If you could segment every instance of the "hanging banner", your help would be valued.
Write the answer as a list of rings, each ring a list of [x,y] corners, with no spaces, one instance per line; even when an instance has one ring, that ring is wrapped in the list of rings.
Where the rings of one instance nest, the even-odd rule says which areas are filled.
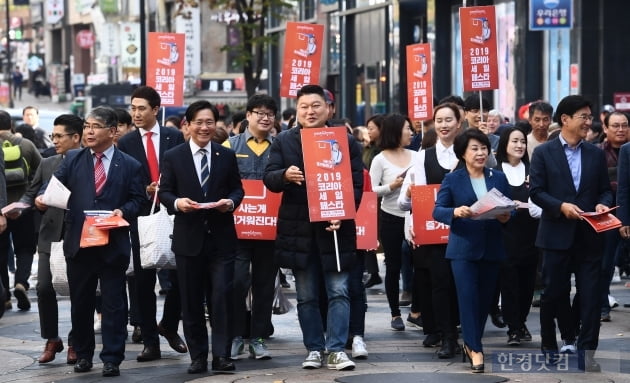
[[[411,185],[411,195],[414,237],[413,242],[417,245],[440,244],[447,244],[448,238],[450,228],[449,226],[437,221],[433,217],[433,212],[437,195],[441,185],[439,184],[433,184],[429,185]]]
[[[184,76],[184,68],[185,34],[173,33],[148,32],[147,57],[147,85],[154,88],[161,95],[161,102],[162,106],[183,106]]]
[[[378,248],[377,221],[377,196],[376,192],[363,192],[361,202],[355,218],[356,230],[356,248],[362,250],[372,250]]]
[[[309,212],[310,222],[349,219],[353,219],[355,215],[354,189],[351,170],[347,131],[343,126],[333,128],[316,128],[300,129],[301,136]]]
[[[287,22],[285,47],[280,89],[280,96],[295,98],[299,89],[304,85],[313,84],[319,84],[320,67],[323,45],[324,25],[305,23]]]
[[[407,45],[406,50],[408,107],[408,115],[412,121],[424,121],[432,118],[433,110],[432,77],[431,48],[429,43],[421,44]]]
[[[276,240],[276,233],[277,219],[282,193],[272,193],[265,187],[262,180],[257,180],[243,179],[242,182],[245,194],[244,198],[238,208],[233,212],[238,239],[272,240]]]
[[[465,7],[459,8],[461,31],[460,35],[461,41],[464,91],[477,91],[498,89],[498,68],[495,7],[491,6],[481,6],[477,7]]]

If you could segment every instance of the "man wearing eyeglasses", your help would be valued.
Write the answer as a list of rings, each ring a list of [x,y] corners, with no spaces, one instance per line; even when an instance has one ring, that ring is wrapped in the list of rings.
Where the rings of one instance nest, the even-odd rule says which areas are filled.
[[[38,243],[37,298],[37,302],[40,321],[40,336],[47,341],[44,350],[38,360],[41,365],[55,360],[55,354],[63,351],[64,347],[58,331],[58,307],[55,289],[52,284],[52,278],[50,265],[51,243],[62,240],[63,219],[65,214],[63,209],[51,207],[47,209],[42,205],[37,203],[35,199],[43,184],[48,182],[61,163],[66,153],[72,149],[79,149],[83,130],[83,119],[71,114],[64,114],[57,117],[54,121],[53,131],[50,138],[54,145],[56,155],[43,159],[35,174],[33,179],[20,201],[29,205],[34,205],[43,213],[39,230]],[[68,337],[67,364],[75,364],[77,358],[72,345],[72,335],[70,330]],[[8,216],[14,220],[20,216],[22,212],[16,212]]]
[[[108,241],[105,245],[80,247],[86,210],[107,210],[131,223],[135,221],[146,198],[140,175],[141,171],[140,163],[115,147],[113,143],[118,121],[115,111],[109,107],[99,106],[88,112],[83,128],[84,149],[69,151],[54,175],[71,192],[64,222],[65,231],[63,248],[66,259],[71,302],[72,344],[78,358],[73,370],[79,374],[92,370],[95,349],[94,326],[94,314],[97,283],[100,283],[102,303],[102,350],[99,357],[103,362],[102,375],[107,377],[120,375],[119,365],[125,358],[125,341],[127,337],[126,271],[128,267],[131,248],[128,228],[124,227],[107,230]],[[39,205],[46,206],[40,194],[36,200]]]
[[[558,345],[556,339],[554,319],[561,325],[569,324],[569,335],[576,330],[570,306],[571,273],[575,273],[579,309],[574,307],[582,324],[577,337],[578,368],[595,373],[602,370],[593,357],[597,348],[600,326],[600,272],[602,261],[603,235],[598,234],[582,219],[581,212],[602,212],[612,205],[613,199],[604,151],[584,141],[593,120],[591,103],[581,95],[571,95],[562,99],[556,109],[554,120],[562,127],[558,138],[549,141],[536,148],[532,157],[530,172],[530,196],[533,202],[542,208],[542,213],[536,243],[543,252],[543,264],[542,268],[544,288],[541,298],[540,318],[541,324],[542,351],[549,363],[558,362]],[[564,339],[565,343],[570,343],[574,339]]]
[[[139,216],[151,215],[152,200],[156,192],[160,176],[159,165],[166,151],[184,142],[182,133],[174,128],[160,126],[157,120],[157,116],[161,103],[161,97],[155,89],[147,86],[142,86],[135,89],[131,96],[131,104],[130,111],[136,130],[125,135],[118,140],[118,148],[133,157],[142,164],[141,180],[146,190],[146,196]],[[165,297],[162,319],[158,325],[156,321],[156,297],[155,293],[156,269],[142,269],[140,259],[140,246],[137,226],[134,223],[131,227],[132,250],[138,307],[141,323],[140,327],[144,349],[136,358],[138,362],[152,361],[161,358],[159,334],[166,338],[171,348],[181,354],[188,351],[184,342],[177,332],[181,313],[181,308],[176,270],[169,270],[168,277],[171,282],[171,287]]]
[[[625,144],[628,140],[628,134],[629,128],[627,115],[621,112],[614,111],[609,113],[604,117],[603,126],[605,137],[605,141],[598,145],[605,152],[608,169],[608,174],[613,194],[613,201],[612,206],[617,205],[615,198],[617,191],[617,165],[621,146]],[[601,271],[601,283],[600,287],[601,301],[600,322],[610,322],[611,318],[610,314],[611,306],[615,304],[616,300],[611,296],[609,302],[610,284],[614,273],[615,265],[615,260],[621,241],[621,237],[619,231],[615,230],[610,230],[605,233],[604,248]]]
[[[5,287],[6,297],[0,297],[7,310],[12,308],[9,286],[9,279],[7,267],[9,252],[9,245],[13,245],[16,263],[13,293],[17,300],[18,310],[30,310],[31,304],[27,294],[29,287],[28,280],[30,276],[36,243],[36,229],[32,210],[28,210],[18,217],[7,221],[7,229],[0,236],[0,276]],[[0,111],[0,143],[9,142],[14,146],[19,146],[21,156],[29,166],[20,170],[16,168],[12,175],[21,175],[17,177],[10,177],[7,181],[7,204],[17,202],[25,192],[29,183],[38,167],[41,161],[41,156],[34,144],[30,141],[14,135],[11,131],[11,116],[5,111]],[[8,160],[5,155],[5,168],[8,164]]]
[[[274,240],[250,240],[240,239],[238,243],[234,277],[234,336],[231,349],[231,359],[237,359],[244,349],[244,338],[249,337],[249,354],[253,359],[270,359],[271,357],[264,340],[274,332],[271,320],[275,286],[275,278],[278,270],[274,258]],[[270,133],[275,121],[277,110],[275,100],[267,95],[260,94],[252,96],[248,101],[246,111],[247,128],[240,134],[229,138],[223,145],[230,148],[236,152],[240,175],[242,179],[262,180],[273,138]],[[247,321],[246,299],[250,286],[252,294],[250,329],[246,329]]]

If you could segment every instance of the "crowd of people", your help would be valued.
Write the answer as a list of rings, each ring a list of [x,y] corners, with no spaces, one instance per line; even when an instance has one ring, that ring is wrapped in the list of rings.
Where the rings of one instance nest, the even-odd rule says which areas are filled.
[[[19,310],[30,310],[29,279],[35,251],[38,255],[36,292],[44,350],[37,361],[45,365],[65,349],[58,325],[58,306],[51,273],[51,244],[62,240],[70,292],[72,329],[67,336],[67,363],[78,373],[92,370],[97,331],[102,335],[103,376],[119,376],[129,324],[133,326],[132,341],[143,344],[137,362],[161,359],[160,335],[174,351],[191,356],[188,373],[218,372],[231,372],[244,354],[261,361],[273,358],[266,341],[273,334],[272,307],[278,283],[286,284],[281,269],[290,269],[295,279],[298,317],[306,353],[302,368],[355,369],[355,360],[369,357],[365,339],[366,289],[381,284],[376,249],[357,250],[354,219],[310,222],[303,148],[301,130],[346,125],[349,146],[340,150],[350,163],[355,209],[367,190],[378,195],[378,238],[385,262],[384,287],[391,316],[390,329],[404,332],[405,324],[423,328],[425,347],[439,347],[437,357],[452,360],[460,351],[474,373],[484,372],[483,336],[488,316],[497,327],[507,328],[507,344],[516,347],[533,339],[527,325],[528,315],[539,290],[541,351],[549,364],[557,363],[562,354],[577,354],[579,369],[601,371],[594,354],[598,346],[600,322],[611,321],[609,288],[615,267],[627,250],[626,241],[630,236],[630,156],[628,115],[603,107],[601,137],[589,143],[595,117],[592,104],[581,95],[567,96],[554,108],[544,100],[529,103],[520,120],[512,124],[481,95],[448,97],[435,104],[432,120],[419,124],[398,113],[371,116],[361,128],[335,116],[335,95],[318,85],[305,85],[298,91],[295,106],[280,113],[274,98],[260,93],[249,98],[245,110],[226,124],[216,106],[207,101],[192,102],[183,116],[159,124],[160,94],[149,86],[134,89],[129,110],[99,106],[87,112],[85,120],[67,113],[57,116],[49,138],[38,125],[36,107],[25,107],[23,133],[15,133],[9,114],[0,110],[0,140],[18,148],[27,170],[18,181],[5,151],[0,151],[0,206],[21,202],[33,208],[15,209],[0,217],[0,315],[12,307],[8,270],[14,266],[13,294]],[[259,180],[273,193],[282,192],[275,240],[238,239],[233,215],[246,194],[241,180]],[[177,266],[175,270],[144,269],[141,264],[138,217],[150,215],[153,201],[158,201],[174,218],[172,248]],[[415,185],[439,185],[432,213],[434,220],[451,228],[446,243],[420,244],[423,231],[413,225],[412,195]],[[106,245],[86,247],[80,244],[87,210],[108,210],[131,225],[111,230]],[[473,205],[493,188],[518,204],[518,209],[477,220]],[[623,226],[598,234],[582,219],[585,212],[605,212],[614,206]],[[71,191],[66,210],[55,207],[43,195],[53,176]],[[157,322],[156,281],[166,287],[161,321]],[[571,275],[575,275],[576,294],[571,301]],[[412,305],[405,322],[400,309]],[[181,319],[184,337],[177,334]]]

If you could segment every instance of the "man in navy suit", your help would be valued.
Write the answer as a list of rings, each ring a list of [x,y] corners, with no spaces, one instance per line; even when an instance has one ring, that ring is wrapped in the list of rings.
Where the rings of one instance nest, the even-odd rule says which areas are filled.
[[[541,298],[540,320],[541,324],[542,351],[551,361],[555,361],[558,348],[556,341],[554,317],[562,327],[568,324],[570,337],[575,333],[575,325],[571,316],[569,303],[571,283],[570,274],[575,272],[578,301],[580,328],[577,340],[578,366],[585,371],[601,371],[600,366],[592,356],[598,345],[600,304],[598,289],[603,246],[602,239],[581,217],[581,212],[604,211],[613,202],[604,151],[584,141],[593,120],[590,102],[580,95],[572,95],[561,99],[553,119],[562,127],[558,138],[542,144],[535,149],[530,168],[530,197],[543,211],[535,245],[543,249],[543,281],[545,286]],[[568,344],[575,339],[563,339]]]
[[[107,245],[80,248],[80,240],[85,218],[84,210],[111,210],[113,215],[122,217],[130,223],[135,220],[146,198],[140,175],[141,165],[134,159],[114,147],[113,140],[116,131],[117,119],[115,111],[108,107],[96,107],[87,115],[83,128],[84,149],[69,151],[61,165],[54,174],[71,192],[65,219],[64,252],[66,259],[71,302],[71,314],[73,334],[73,346],[77,355],[77,361],[74,367],[74,372],[86,372],[91,370],[95,344],[93,324],[97,284],[100,280],[102,303],[102,337],[103,349],[99,356],[103,362],[103,376],[119,376],[119,364],[124,358],[127,316],[127,308],[125,287],[126,275],[131,247],[128,227],[109,230],[109,240]],[[45,205],[42,196],[38,196],[38,205]]]
[[[189,106],[185,115],[191,137],[189,141],[166,152],[161,164],[162,179],[158,194],[161,201],[175,217],[172,239],[172,249],[175,254],[181,293],[184,333],[192,361],[187,373],[202,373],[206,371],[209,350],[208,337],[203,303],[208,303],[211,317],[212,329],[212,370],[219,372],[233,371],[235,367],[229,360],[232,335],[230,317],[232,306],[234,264],[237,246],[237,238],[232,211],[240,204],[244,195],[235,153],[231,150],[211,141],[215,131],[219,113],[216,107],[207,101],[196,101]]]
[[[151,202],[156,190],[159,178],[159,164],[164,152],[184,142],[182,133],[175,128],[161,127],[156,120],[160,108],[161,100],[159,93],[151,87],[142,86],[135,89],[131,96],[131,113],[136,130],[123,136],[118,142],[118,148],[133,157],[142,164],[141,181],[146,188],[146,197],[142,209],[139,215],[144,216],[151,214]],[[155,293],[156,275],[156,269],[142,269],[140,261],[140,249],[137,225],[131,225],[131,232],[132,249],[137,298],[144,349],[136,358],[140,362],[161,359],[161,354],[158,333],[166,337],[171,347],[179,353],[186,353],[187,349],[185,344],[177,333],[181,311],[177,275],[174,270],[169,270],[168,275],[172,285],[165,298],[162,320],[158,326],[156,322],[156,297]]]

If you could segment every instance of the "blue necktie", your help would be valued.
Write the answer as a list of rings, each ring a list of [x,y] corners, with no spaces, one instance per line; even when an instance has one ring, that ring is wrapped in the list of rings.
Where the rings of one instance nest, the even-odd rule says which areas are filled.
[[[201,165],[201,187],[204,194],[204,196],[206,196],[208,191],[209,171],[207,155],[207,153],[206,149],[201,149],[198,151],[202,154]]]

